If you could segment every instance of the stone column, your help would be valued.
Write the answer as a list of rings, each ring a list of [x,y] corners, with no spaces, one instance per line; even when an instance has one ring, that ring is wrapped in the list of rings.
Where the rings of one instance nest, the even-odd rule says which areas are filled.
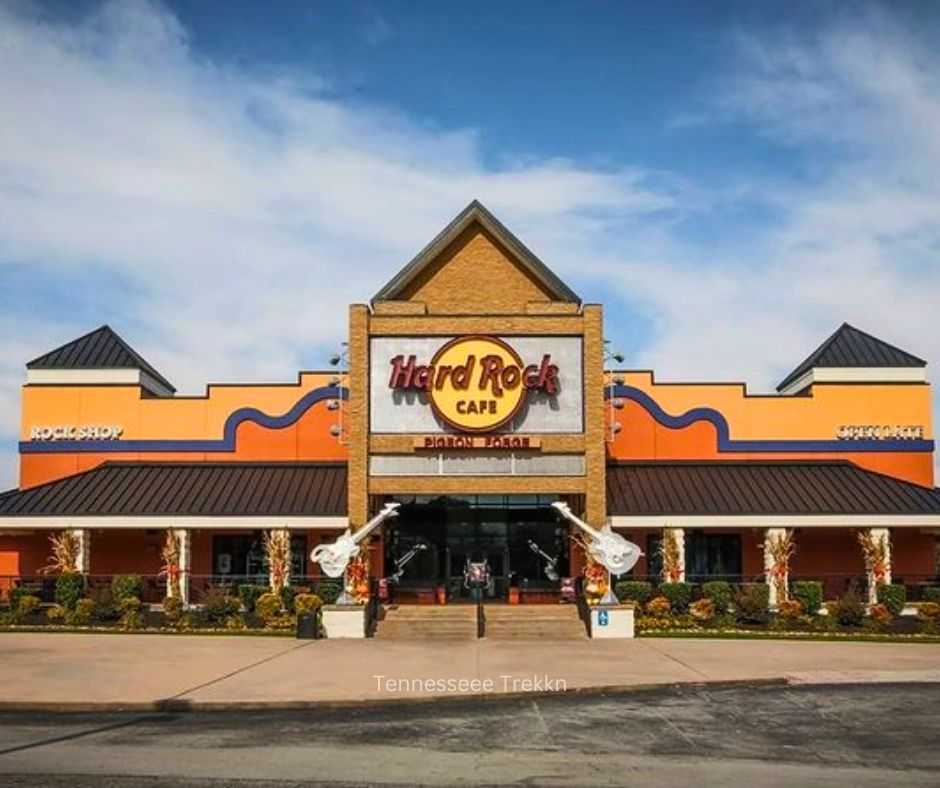
[[[685,548],[684,529],[682,528],[667,527],[663,529],[663,546],[665,546],[670,538],[673,538],[678,555],[678,576],[674,578],[670,577],[665,560],[663,560],[662,577],[665,582],[686,582]]]
[[[776,610],[779,602],[781,601],[778,597],[778,583],[780,580],[784,584],[788,584],[788,572],[781,577],[776,576],[775,570],[775,561],[773,553],[773,545],[786,537],[786,528],[765,528],[763,541],[765,581],[769,590],[769,606],[771,610]]]
[[[192,533],[190,529],[175,529],[175,533],[179,543],[179,584],[181,600],[183,604],[184,608],[188,606],[190,601],[191,546],[191,535]]]
[[[70,533],[78,540],[79,547],[76,562],[76,571],[84,575],[88,575],[90,571],[90,551],[91,531],[88,529],[69,529]]]

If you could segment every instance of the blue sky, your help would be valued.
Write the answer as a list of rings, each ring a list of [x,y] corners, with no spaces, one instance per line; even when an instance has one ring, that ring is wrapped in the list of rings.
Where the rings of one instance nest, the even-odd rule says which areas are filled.
[[[940,363],[940,56],[932,45],[940,31],[940,10],[935,3],[860,3],[364,2],[162,2],[143,0],[29,2],[0,0],[0,370],[0,480],[11,485],[24,361],[107,321],[185,392],[199,392],[208,380],[290,380],[298,368],[318,367],[345,330],[345,304],[367,298],[471,199],[480,198],[584,298],[606,303],[606,331],[635,367],[654,368],[662,379],[745,379],[754,391],[766,391],[844,320]]]

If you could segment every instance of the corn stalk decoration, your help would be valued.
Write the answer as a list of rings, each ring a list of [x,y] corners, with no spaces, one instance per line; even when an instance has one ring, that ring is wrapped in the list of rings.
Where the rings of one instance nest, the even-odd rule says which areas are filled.
[[[774,588],[776,601],[778,605],[789,600],[788,587],[788,580],[791,559],[796,550],[792,529],[780,529],[765,536],[763,549],[766,555],[770,556],[771,562],[768,568],[769,578]]]
[[[682,557],[677,536],[672,528],[664,528],[659,550],[662,566],[662,576],[668,583],[676,583],[682,580]]]
[[[354,603],[358,605],[364,605],[369,599],[369,561],[368,550],[364,545],[348,564],[345,573],[345,584],[344,588],[347,595],[351,597]]]
[[[862,529],[857,534],[857,538],[862,551],[866,572],[869,590],[869,602],[873,604],[877,601],[877,585],[887,582],[889,567],[890,545],[886,531],[876,532],[872,529]]]
[[[168,529],[163,547],[161,551],[162,567],[158,575],[167,579],[167,596],[181,598],[181,555],[182,547],[179,534],[173,529]]]
[[[291,558],[290,543],[290,533],[286,530],[274,530],[264,533],[263,546],[269,570],[271,588],[274,593],[279,593],[286,584],[289,578]]]
[[[57,574],[77,572],[82,545],[78,534],[70,530],[66,530],[58,533],[51,534],[49,538],[52,548],[48,564],[39,571],[43,574]]]

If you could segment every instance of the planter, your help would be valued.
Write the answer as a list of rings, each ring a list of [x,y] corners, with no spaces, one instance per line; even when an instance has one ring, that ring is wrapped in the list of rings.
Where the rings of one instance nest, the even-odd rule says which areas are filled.
[[[436,589],[436,600],[437,604],[442,605],[446,604],[447,599],[446,590],[445,586],[438,586]]]
[[[518,587],[510,587],[508,590],[508,603],[512,605],[516,605],[520,603],[520,592]]]

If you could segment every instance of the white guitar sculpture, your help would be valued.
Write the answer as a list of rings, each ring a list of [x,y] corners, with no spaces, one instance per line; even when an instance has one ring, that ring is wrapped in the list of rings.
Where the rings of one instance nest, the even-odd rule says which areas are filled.
[[[336,578],[342,576],[350,560],[355,556],[359,549],[359,545],[365,538],[388,518],[397,516],[396,509],[401,505],[398,503],[388,503],[379,513],[361,528],[354,532],[348,529],[332,544],[321,544],[312,550],[310,557],[312,561],[319,563],[324,573],[331,578]]]
[[[601,530],[595,529],[579,518],[575,516],[568,505],[562,501],[551,504],[567,519],[576,525],[589,536],[586,546],[591,557],[604,567],[613,575],[617,576],[629,572],[637,562],[642,553],[640,547],[611,530],[609,524]]]

